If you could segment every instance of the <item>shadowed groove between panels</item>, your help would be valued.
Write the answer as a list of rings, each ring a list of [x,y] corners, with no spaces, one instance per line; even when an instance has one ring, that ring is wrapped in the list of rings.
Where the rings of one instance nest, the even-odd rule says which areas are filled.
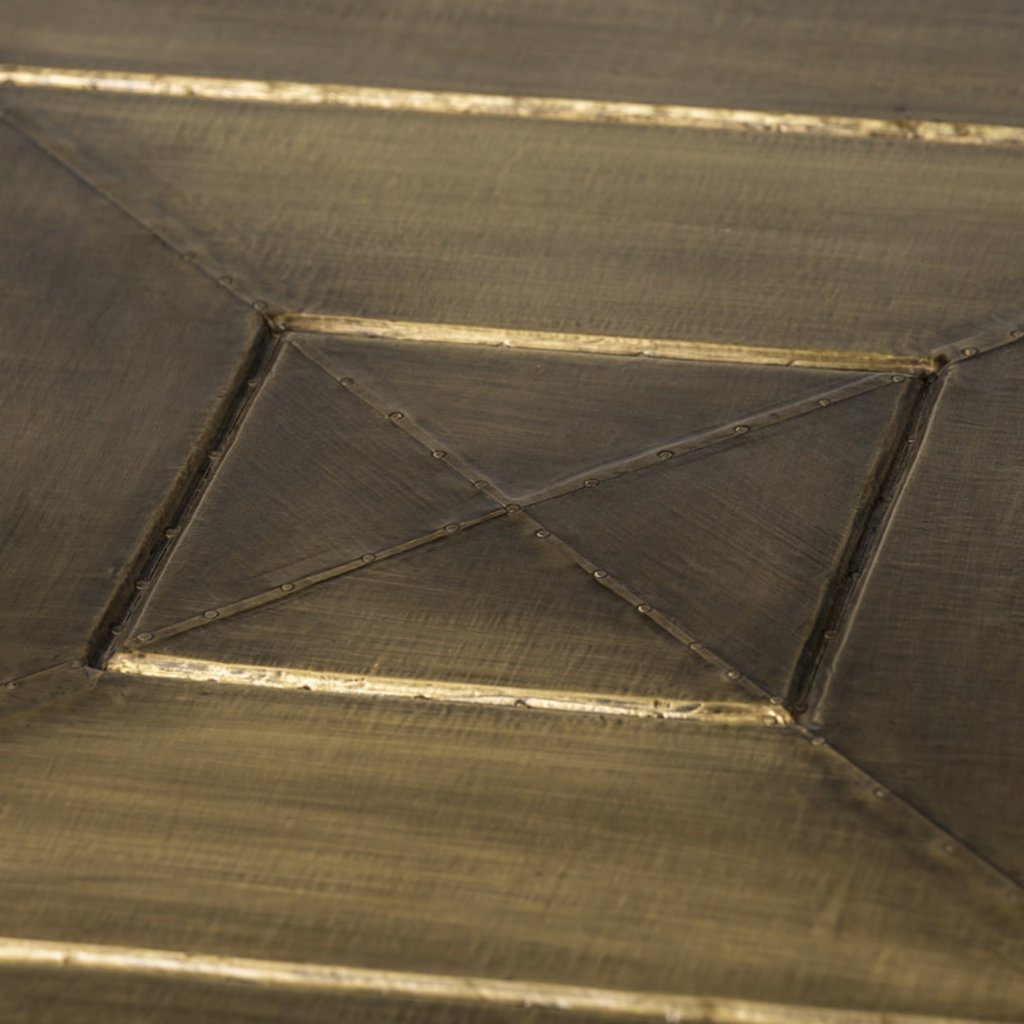
[[[390,995],[417,1001],[446,1000],[486,1006],[549,1009],[645,1021],[716,1024],[988,1024],[980,1019],[840,1009],[666,993],[651,993],[470,976],[456,976],[199,954],[170,950],[0,937],[0,969],[26,967],[50,969],[58,973],[75,969],[117,974],[132,974],[224,982],[261,988],[357,995]]]
[[[902,139],[920,142],[980,146],[1024,144],[1024,128],[1018,126],[934,120],[892,119],[822,115],[669,104],[657,104],[572,98],[504,95],[330,84],[44,67],[8,64],[0,66],[0,83],[20,87],[105,92],[142,96],[175,97],[226,102],[265,103],[288,106],[345,108],[538,120],[588,124],[611,124],[751,133],[781,133],[852,139]]]

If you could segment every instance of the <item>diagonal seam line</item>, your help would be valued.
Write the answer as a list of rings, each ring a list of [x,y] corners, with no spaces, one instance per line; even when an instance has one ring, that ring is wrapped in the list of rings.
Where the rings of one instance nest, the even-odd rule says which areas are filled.
[[[680,720],[708,725],[745,726],[784,726],[793,724],[787,712],[780,707],[767,707],[745,701],[682,699],[673,695],[652,696],[549,689],[528,687],[290,669],[141,652],[127,652],[115,655],[107,669],[112,672],[146,677],[282,690],[287,692],[308,691],[334,696],[414,700],[483,707],[518,708],[602,716]]]
[[[521,499],[523,507],[532,507],[582,489],[594,487],[604,481],[654,468],[671,457],[677,464],[712,447],[719,448],[749,440],[764,430],[804,415],[819,412],[839,402],[849,400],[891,384],[901,383],[907,379],[904,375],[875,374],[828,388],[810,391],[800,397],[785,403],[760,409],[709,428],[691,433],[646,449],[638,454],[602,463]]]
[[[79,970],[237,984],[262,990],[316,991],[336,995],[403,998],[419,1002],[454,1002],[521,1009],[529,1007],[647,1021],[675,1022],[702,1021],[711,1024],[995,1024],[976,1019],[759,1002],[710,996],[620,990],[462,975],[444,975],[342,965],[279,961],[148,948],[0,937],[0,969],[27,968],[67,971]]]
[[[826,115],[673,104],[397,88],[336,83],[320,84],[306,82],[163,74],[7,64],[0,65],[0,83],[23,88],[41,88],[233,102],[504,118],[571,123],[721,131],[737,133],[805,135],[845,139],[901,139],[921,142],[980,146],[1024,144],[1024,127],[1006,124]]]
[[[81,157],[79,146],[56,146],[50,129],[44,130],[20,109],[16,110],[0,102],[0,118],[36,148],[39,152],[59,165],[78,182],[101,197],[113,207],[140,227],[150,236],[215,283],[243,305],[261,311],[266,308],[266,303],[261,301],[252,302],[245,291],[243,282],[222,272],[221,268],[207,258],[200,259],[197,254],[183,248],[164,231],[160,231],[129,205],[116,196],[111,189],[101,184],[94,176],[72,162],[60,150],[71,147]],[[4,81],[0,75],[0,85]]]

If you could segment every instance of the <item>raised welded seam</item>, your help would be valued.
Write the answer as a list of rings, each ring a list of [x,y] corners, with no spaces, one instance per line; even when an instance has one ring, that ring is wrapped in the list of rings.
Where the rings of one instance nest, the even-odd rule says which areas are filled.
[[[808,349],[780,346],[760,346],[679,339],[662,339],[518,329],[446,323],[418,322],[301,312],[278,312],[271,317],[278,329],[374,340],[421,342],[666,358],[688,361],[715,362],[877,372],[914,372],[936,369],[932,356],[909,353],[852,352],[826,349]]]
[[[798,417],[820,411],[833,405],[888,385],[905,381],[908,376],[900,374],[876,374],[850,382],[813,392],[793,401],[758,411],[743,417],[651,447],[637,455],[597,465],[572,477],[521,499],[522,507],[532,507],[582,489],[599,486],[604,481],[654,468],[670,459],[680,461],[696,455],[711,447],[718,448],[750,439],[751,434]]]
[[[442,442],[436,438],[398,405],[390,403],[375,389],[352,377],[338,374],[330,364],[321,358],[318,352],[299,339],[289,339],[292,347],[361,403],[375,418],[379,418],[383,423],[397,428],[419,447],[427,452],[436,460],[443,463],[475,489],[481,491],[504,508],[513,510],[519,507],[512,499],[489,481],[484,479],[482,473],[459,453],[442,446]]]
[[[486,707],[531,709],[589,715],[665,719],[733,726],[787,725],[791,720],[783,708],[762,708],[745,701],[687,700],[668,695],[651,697],[614,693],[583,692],[374,675],[310,671],[225,662],[145,652],[120,653],[112,659],[108,671],[139,676],[293,691],[307,691],[334,696],[423,701]]]
[[[508,95],[347,84],[235,78],[6,64],[0,66],[0,83],[23,88],[40,88],[229,102],[505,118],[599,125],[618,125],[720,131],[736,133],[805,135],[853,140],[886,138],[961,145],[1019,145],[1024,143],[1024,126],[925,119],[864,117],[551,96]]]
[[[965,839],[947,828],[916,804],[897,792],[822,734],[798,723],[795,730],[823,753],[832,757],[857,779],[865,791],[870,790],[877,801],[890,801],[934,839],[929,845],[935,853],[947,857],[960,855],[980,871],[988,884],[992,884],[1002,897],[1016,908],[1024,902],[1024,886],[974,847]]]
[[[758,701],[754,706],[760,714],[775,719],[782,710],[781,701],[742,673],[695,636],[651,604],[624,581],[611,575],[567,541],[553,533],[542,522],[515,506],[510,511],[511,516],[535,528],[535,537],[558,548],[564,556],[574,563],[594,581],[628,604],[639,614],[647,618],[701,659],[719,671],[723,684],[736,684]]]
[[[893,424],[877,458],[865,493],[830,579],[814,623],[787,689],[786,705],[798,717],[807,713],[816,675],[827,651],[842,632],[849,597],[864,567],[865,553],[870,547],[880,512],[894,496],[893,488],[916,448],[916,432],[921,428],[920,413],[931,390],[935,374],[915,380],[912,391],[902,396],[903,406],[901,414]]]
[[[243,303],[262,314],[269,309],[269,303],[248,289],[236,272],[231,272],[205,251],[194,231],[165,212],[136,197],[130,202],[121,197],[115,183],[95,156],[85,154],[78,145],[49,124],[42,124],[37,112],[3,103],[0,109],[0,117],[42,153],[57,163],[78,181],[137,224],[158,241]]]
[[[992,328],[980,330],[953,343],[940,347],[930,354],[938,370],[949,366],[992,353],[1010,345],[1024,342],[1024,314],[1019,314],[1007,320],[1017,321],[1017,327]]]
[[[367,553],[359,558],[347,561],[304,576],[285,581],[274,587],[231,603],[207,609],[184,620],[162,627],[138,633],[122,646],[127,650],[134,651],[140,648],[266,605],[290,598],[314,586],[367,567],[377,562],[444,539],[452,535],[506,514],[506,509],[499,508],[466,520],[460,521],[384,549]]]
[[[206,492],[221,457],[234,441],[256,392],[269,373],[280,346],[265,321],[257,332],[246,358],[237,372],[235,378],[189,457],[189,463],[164,500],[153,522],[152,532],[145,537],[126,570],[124,581],[110,601],[89,641],[86,661],[94,668],[103,669],[120,637],[137,615],[146,593],[166,563],[178,535],[187,525]]]
[[[157,949],[9,937],[0,937],[0,967],[100,972],[236,984],[261,990],[310,991],[339,995],[399,998],[424,1002],[452,1002],[497,1007],[545,1009],[678,1024],[700,1021],[704,1024],[996,1024],[976,1018],[971,1019],[760,1002],[711,996],[645,992],[463,975],[445,975],[331,964],[279,961]]]
[[[819,646],[811,650],[803,667],[803,677],[795,680],[787,704],[801,721],[813,727],[821,727],[824,703],[838,653],[847,633],[870,570],[878,555],[893,518],[894,510],[911,474],[931,424],[944,381],[944,373],[930,375],[922,380],[892,450],[891,457],[883,468],[880,482],[860,533],[849,556],[847,569],[838,582],[838,590],[832,595],[828,626],[817,639]]]

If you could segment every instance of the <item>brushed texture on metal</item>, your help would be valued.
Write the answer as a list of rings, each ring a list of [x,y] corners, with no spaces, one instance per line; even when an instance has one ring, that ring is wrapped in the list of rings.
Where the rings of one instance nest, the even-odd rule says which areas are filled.
[[[1021,1001],[1019,910],[967,859],[945,853],[929,829],[892,800],[880,799],[827,750],[788,730],[707,730],[651,720],[600,721],[531,711],[513,712],[247,692],[107,677],[73,706],[42,709],[26,727],[11,719],[3,728],[4,870],[0,879],[6,935],[462,975],[488,975],[646,992],[676,992],[825,1006],[1016,1019]]]
[[[950,368],[916,462],[855,607],[848,633],[836,655],[821,712],[829,736],[845,751],[1000,866],[1024,882],[1024,803],[1020,800],[1024,765],[1024,599],[1020,586],[1024,529],[1024,452],[1021,447],[1024,347],[1018,344]]]
[[[287,343],[196,511],[188,523],[147,603],[139,629],[153,630],[294,581],[309,574],[424,535],[497,508],[496,503],[373,410],[345,391],[334,378]]]
[[[898,409],[906,384],[894,383],[791,420],[743,433],[726,443],[539,504],[530,510],[543,524],[635,590],[650,604],[771,692],[784,694],[855,520],[869,498],[877,469],[899,424]]]
[[[526,1024],[635,1024],[637,1017],[573,1012],[525,1006],[495,1006],[472,1002],[447,1002],[435,999],[407,999],[369,994],[320,992],[190,978],[149,976],[145,974],[114,975],[89,970],[24,968],[0,966],[0,1007],[6,1024],[88,1024],[101,1020],[106,1024],[274,1024],[297,1022],[308,1024]]]
[[[6,243],[0,249],[0,435],[3,439],[0,460],[0,576],[4,598],[0,630],[0,678],[7,681],[83,655],[89,639],[141,545],[159,521],[165,499],[195,466],[196,448],[240,370],[258,332],[259,322],[239,303],[9,127],[0,124],[0,154],[5,172],[0,204]]]
[[[238,277],[271,282],[270,302],[283,310],[371,317],[846,352],[924,353],[965,336],[1020,305],[1016,228],[1021,196],[1018,154],[1012,149],[923,148],[908,142],[855,142],[601,126],[580,126],[377,112],[298,109],[38,91],[17,100],[110,165],[106,185],[130,204],[136,194],[192,227],[199,244]]]
[[[963,120],[1023,120],[1024,92],[1018,82],[1018,40],[1024,26],[1020,5],[1010,0],[944,2],[872,0],[853,5],[835,0],[751,4],[708,0],[630,0],[609,5],[598,0],[451,0],[427,5],[410,0],[378,0],[372,4],[300,2],[287,6],[256,0],[241,8],[231,0],[154,0],[142,6],[129,0],[7,0],[0,12],[0,61],[119,69],[537,95],[556,95],[904,118],[951,117]]]
[[[392,557],[263,608],[207,625],[155,645],[156,652],[211,661],[304,669],[348,676],[470,683],[697,700],[745,700],[747,694],[719,668],[703,660],[577,566],[550,538],[537,537],[535,525],[512,516],[490,522],[425,547]]]
[[[354,340],[308,335],[300,339],[339,377],[347,377],[385,399],[437,438],[441,447],[456,452],[485,479],[517,499],[595,468],[677,440],[858,378],[859,374],[788,368],[696,363],[645,358],[528,351],[502,348]]]

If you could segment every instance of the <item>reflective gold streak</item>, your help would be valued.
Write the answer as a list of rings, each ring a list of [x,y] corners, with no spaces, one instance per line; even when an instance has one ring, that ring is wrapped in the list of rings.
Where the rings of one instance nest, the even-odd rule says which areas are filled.
[[[660,339],[536,331],[483,326],[398,321],[312,313],[282,313],[271,318],[278,329],[387,340],[440,343],[622,355],[642,355],[681,360],[875,371],[915,372],[934,369],[932,356],[909,353],[887,353],[759,346],[674,339]]]
[[[494,1006],[531,1007],[666,1022],[703,1022],[707,1024],[986,1024],[980,1021],[908,1014],[836,1009],[662,993],[636,992],[535,982],[464,976],[449,976],[401,971],[220,956],[131,947],[0,937],[0,967],[97,971],[240,984],[267,989],[311,990],[334,994],[391,997],[437,1002],[467,1002]]]
[[[109,663],[108,671],[141,676],[359,697],[432,701],[444,703],[491,707],[520,708],[593,715],[683,720],[708,724],[776,726],[792,723],[784,708],[761,701],[684,701],[671,697],[655,697],[548,690],[415,679],[338,674],[228,663],[134,651],[118,653]]]
[[[873,138],[913,139],[921,142],[978,145],[1024,144],[1024,126],[926,120],[868,118],[558,97],[516,96],[349,85],[257,80],[0,64],[0,82],[28,88],[36,87],[223,101],[497,117],[592,124],[613,124],[755,133],[780,133],[854,139]]]

